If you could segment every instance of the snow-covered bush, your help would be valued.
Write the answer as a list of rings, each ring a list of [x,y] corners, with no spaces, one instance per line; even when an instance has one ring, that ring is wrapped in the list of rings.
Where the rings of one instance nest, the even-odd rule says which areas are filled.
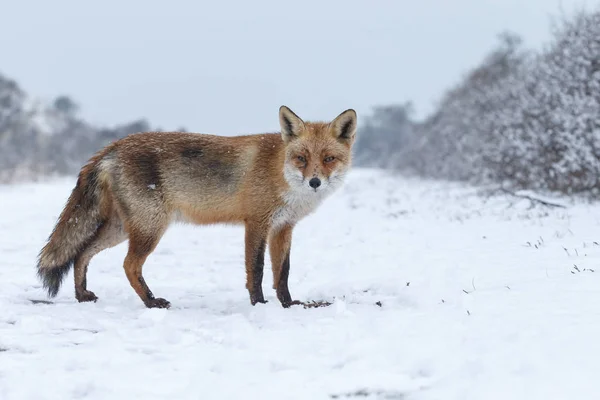
[[[574,193],[581,192],[597,192],[600,188],[600,11],[593,13],[580,13],[572,19],[564,21],[554,29],[554,41],[523,68],[510,86],[511,92],[510,100],[494,112],[500,123],[494,127],[494,133],[501,137],[501,145],[496,157],[493,171],[495,180],[508,180],[518,187]]]
[[[419,137],[418,146],[412,151],[413,157],[406,161],[411,163],[407,167],[420,174],[437,178],[459,180],[482,180],[487,174],[487,160],[491,152],[497,151],[495,144],[498,140],[493,133],[493,126],[499,122],[492,112],[503,106],[507,95],[507,81],[516,74],[528,57],[528,53],[520,49],[520,37],[510,34],[501,34],[499,45],[484,59],[481,65],[471,71],[460,84],[446,93],[439,104],[436,112],[420,124],[416,130]]]
[[[389,142],[377,145],[397,155],[393,167],[404,172],[441,179],[462,180],[480,184],[495,182],[509,188],[521,188],[568,193],[583,193],[598,194],[600,190],[600,9],[593,12],[582,12],[562,21],[554,27],[551,42],[538,53],[522,49],[520,39],[515,35],[503,34],[499,45],[455,87],[445,93],[434,113],[423,121],[410,123],[411,129],[407,130],[400,124],[385,127],[386,134],[380,136]],[[372,124],[362,129],[374,131],[363,136],[377,137],[378,127]],[[403,140],[387,140],[393,131]]]

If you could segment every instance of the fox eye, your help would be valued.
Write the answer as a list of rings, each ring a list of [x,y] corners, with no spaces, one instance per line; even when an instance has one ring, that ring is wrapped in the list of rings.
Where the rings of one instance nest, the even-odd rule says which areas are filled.
[[[298,155],[297,158],[300,162],[304,163],[306,162],[306,158],[304,156],[300,155]]]
[[[328,163],[332,162],[335,158],[336,157],[330,156],[327,157],[323,160],[325,161],[323,162]]]

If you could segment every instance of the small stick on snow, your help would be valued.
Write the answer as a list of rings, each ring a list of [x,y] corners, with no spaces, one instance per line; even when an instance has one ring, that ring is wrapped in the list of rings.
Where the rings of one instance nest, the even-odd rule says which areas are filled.
[[[529,195],[520,193],[516,193],[504,188],[499,188],[498,191],[513,196],[513,197],[526,199],[533,203],[538,203],[546,206],[560,208],[566,208],[566,206],[562,204],[556,203]]]

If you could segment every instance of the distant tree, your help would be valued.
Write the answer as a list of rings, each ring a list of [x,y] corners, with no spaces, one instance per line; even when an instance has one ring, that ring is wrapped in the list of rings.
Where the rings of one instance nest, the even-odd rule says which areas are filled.
[[[56,98],[53,104],[55,108],[59,111],[63,112],[70,115],[74,115],[79,110],[79,106],[69,97],[64,95]]]
[[[356,164],[366,166],[388,168],[394,167],[398,162],[398,158],[403,150],[408,147],[413,137],[413,122],[411,121],[412,109],[412,103],[406,103],[399,105],[378,106],[373,109],[371,114],[366,116],[364,121],[357,136],[356,149]]]
[[[124,136],[135,133],[145,132],[151,130],[150,124],[144,119],[140,119],[124,125],[119,126],[118,129]]]
[[[75,116],[79,106],[67,96],[58,96],[49,107],[28,98],[15,82],[0,75],[0,181],[4,182],[19,179],[34,179],[39,176],[75,174],[92,154],[111,141],[133,133],[151,130],[147,120],[141,119],[109,129],[100,129],[89,124]]]
[[[131,134],[137,133],[144,132],[151,130],[149,123],[145,119],[141,119],[129,123],[117,126],[113,128],[100,130],[98,134],[103,143],[121,138]]]

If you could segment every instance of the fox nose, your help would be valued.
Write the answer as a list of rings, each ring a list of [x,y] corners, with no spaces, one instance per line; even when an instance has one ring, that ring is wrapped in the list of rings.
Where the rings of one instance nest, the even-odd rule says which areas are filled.
[[[318,188],[321,184],[321,182],[319,178],[315,177],[313,177],[309,182],[310,187],[314,189]]]

